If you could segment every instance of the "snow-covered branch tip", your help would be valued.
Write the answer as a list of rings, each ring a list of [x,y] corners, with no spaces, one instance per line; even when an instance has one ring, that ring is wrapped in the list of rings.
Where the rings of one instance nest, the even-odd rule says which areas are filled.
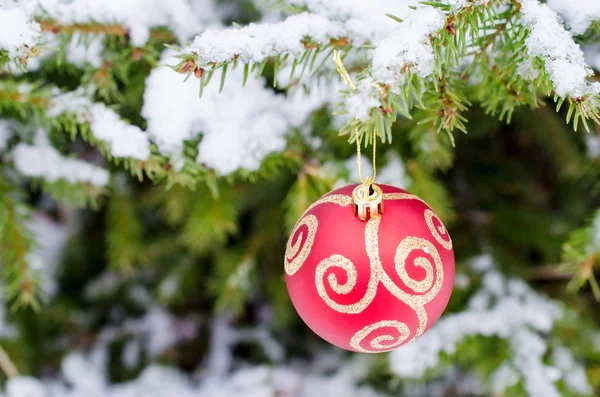
[[[41,36],[41,28],[39,24],[31,19],[20,7],[5,8],[0,4],[0,69],[7,63],[12,62],[21,68],[26,67],[29,58],[38,55],[39,51],[37,46]]]
[[[244,64],[244,85],[250,73],[260,76],[266,68],[273,69],[277,85],[277,73],[285,68],[292,72],[289,81],[330,62],[332,51],[339,50],[352,64],[352,70],[362,70],[356,77],[356,85],[343,93],[344,99],[340,113],[347,113],[352,118],[341,132],[353,140],[374,129],[383,141],[391,139],[391,127],[398,113],[410,119],[416,106],[424,111],[418,122],[430,122],[453,138],[451,132],[456,129],[466,132],[466,119],[463,114],[471,104],[476,81],[487,81],[497,86],[491,99],[479,94],[479,98],[488,113],[510,121],[514,108],[524,104],[537,106],[541,97],[554,94],[558,111],[566,100],[570,104],[567,119],[577,129],[581,121],[588,130],[587,120],[599,123],[600,85],[589,80],[594,75],[572,35],[586,29],[596,17],[595,10],[586,18],[573,14],[575,9],[558,0],[543,4],[536,0],[450,0],[445,2],[427,1],[407,12],[391,13],[393,25],[375,26],[355,23],[362,6],[321,0],[292,1],[302,12],[275,24],[257,24],[220,30],[206,30],[178,55],[180,62],[172,67],[175,71],[200,79],[200,94],[216,72],[221,70],[220,89],[224,86],[228,70]],[[571,33],[565,28],[559,16],[554,10],[566,17]]]

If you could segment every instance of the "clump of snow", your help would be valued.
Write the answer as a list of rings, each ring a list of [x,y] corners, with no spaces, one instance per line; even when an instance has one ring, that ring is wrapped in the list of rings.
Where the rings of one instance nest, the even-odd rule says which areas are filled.
[[[554,368],[545,364],[543,360],[544,355],[547,349],[547,343],[545,339],[535,332],[524,327],[517,330],[510,338],[510,342],[514,355],[514,359],[515,366],[523,376],[524,385],[527,392],[530,397],[561,397],[561,394],[554,383],[561,379],[561,372]]]
[[[261,62],[268,57],[279,54],[299,54],[306,50],[302,41],[309,37],[312,42],[320,44],[328,44],[332,38],[342,38],[346,33],[341,24],[316,14],[303,13],[289,17],[284,21],[272,24],[251,24],[242,28],[233,28],[221,30],[207,30],[195,39],[193,43],[185,52],[197,54],[202,63],[227,62],[237,59],[243,63]]]
[[[421,7],[408,15],[404,22],[398,25],[397,29],[381,42],[374,52],[372,65],[374,77],[379,81],[394,86],[402,82],[406,69],[410,70],[424,78],[433,73],[435,63],[433,50],[430,41],[430,35],[435,33],[444,27],[446,20],[444,13],[433,7]]]
[[[91,102],[81,90],[56,95],[52,100],[48,112],[48,116],[53,117],[67,113],[71,113],[76,115],[80,123],[88,122],[92,133],[95,138],[109,145],[111,153],[114,157],[131,158],[144,161],[150,157],[150,143],[147,136],[139,127],[128,124],[121,119],[117,113],[103,104]]]
[[[409,6],[413,6],[418,4],[418,0],[373,0],[366,2],[363,0],[290,0],[289,3],[300,6],[304,6],[312,13],[324,16],[328,19],[342,22],[345,29],[348,33],[348,37],[353,41],[358,41],[358,43],[369,42],[376,45],[384,36],[398,26],[398,23],[385,15],[388,14],[403,18],[410,12]]]
[[[20,143],[11,151],[16,169],[22,174],[29,177],[33,177],[42,178],[50,182],[55,182],[60,180],[64,180],[72,184],[81,183],[90,184],[96,186],[105,186],[109,183],[110,173],[106,170],[81,160],[62,156],[56,149],[49,145],[31,146],[24,143]]]
[[[600,19],[600,3],[596,0],[547,0],[547,5],[561,16],[573,34],[584,34],[593,21]]]
[[[268,154],[280,152],[286,147],[286,135],[290,129],[304,124],[311,113],[333,98],[325,88],[312,94],[297,92],[287,96],[277,94],[271,89],[264,87],[264,79],[249,78],[245,87],[242,86],[243,74],[241,68],[227,73],[227,80],[223,92],[219,93],[219,85],[215,83],[205,87],[202,98],[198,97],[198,81],[193,78],[182,84],[180,75],[174,74],[169,68],[157,68],[147,77],[142,114],[148,122],[148,134],[153,138],[162,154],[177,157],[183,149],[184,141],[192,139],[202,134],[197,161],[215,170],[222,175],[229,174],[239,169],[256,170]],[[168,51],[162,58],[165,63],[173,54]]]
[[[23,10],[19,8],[0,5],[0,51],[3,50],[8,53],[9,58],[14,58],[23,56],[27,54],[29,50],[35,47],[41,35],[41,29],[39,24],[28,17],[28,16]]]
[[[348,38],[356,47],[366,43],[377,43],[399,24],[384,15],[390,13],[402,18],[409,10],[408,6],[418,2],[414,0],[374,0],[367,3],[361,0],[290,0],[289,4],[305,7],[309,12],[291,16],[282,22],[254,24],[241,28],[235,28],[217,31],[208,30],[197,37],[186,52],[196,54],[204,62],[227,62],[237,58],[243,63],[260,62],[270,56],[281,54],[301,54],[305,49],[302,41],[309,38],[311,42],[319,44],[328,44],[331,39]]]
[[[593,391],[588,381],[585,369],[581,364],[576,361],[571,350],[563,346],[554,346],[551,358],[552,365],[565,374],[563,378],[567,386],[576,393],[582,395],[591,395]]]
[[[178,37],[180,41],[184,42],[207,27],[216,25],[214,21],[218,21],[219,15],[212,0],[172,0],[168,1],[158,0],[106,0],[102,1],[92,0],[67,1],[61,0],[21,0],[19,6],[32,16],[41,16],[48,17],[60,24],[86,24],[92,21],[108,25],[117,24],[126,27],[133,46],[142,46],[148,41],[152,27],[165,26],[173,30]]]
[[[509,363],[503,363],[500,367],[496,369],[491,378],[491,388],[495,395],[502,395],[506,389],[513,386],[518,383],[519,379],[519,375],[515,368]]]
[[[209,356],[205,370],[200,372],[199,382],[195,382],[174,368],[152,365],[145,369],[138,378],[125,383],[109,384],[107,380],[107,345],[103,342],[97,344],[88,355],[77,352],[70,353],[63,361],[61,377],[51,380],[20,377],[10,381],[13,385],[9,387],[7,397],[113,397],[134,396],[223,397],[270,397],[280,395],[303,397],[337,397],[341,396],[364,397],[384,397],[368,386],[358,385],[359,380],[365,376],[365,361],[359,357],[345,363],[335,354],[328,352],[307,363],[298,362],[292,366],[282,365],[237,365],[232,352],[234,345],[239,342],[257,340],[260,345],[266,331],[250,331],[234,329],[223,317],[215,319],[212,327]]]
[[[378,108],[381,104],[380,98],[381,94],[379,90],[374,86],[375,82],[373,78],[368,76],[358,82],[357,89],[349,94],[344,101],[344,108],[350,115],[363,122],[369,120],[371,117],[371,110],[374,108]]]
[[[44,386],[41,381],[35,378],[26,376],[18,376],[20,377],[9,378],[7,382],[6,387],[7,397],[46,397],[47,395]]]
[[[526,40],[526,45],[529,55],[533,57],[539,57],[544,60],[546,69],[552,81],[555,92],[562,97],[580,97],[593,93],[598,93],[599,89],[587,80],[593,73],[586,63],[583,51],[573,40],[572,36],[562,25],[558,16],[548,5],[542,4],[535,0],[522,0],[522,20],[531,31]]]
[[[438,367],[441,353],[454,354],[459,343],[469,336],[478,335],[490,337],[494,336],[509,340],[513,347],[514,364],[530,395],[538,397],[559,396],[555,382],[570,376],[568,371],[553,369],[544,364],[543,358],[548,348],[548,341],[538,335],[548,333],[552,328],[554,323],[562,314],[562,309],[557,304],[538,294],[520,280],[508,280],[490,266],[491,261],[488,255],[474,259],[472,267],[474,271],[483,272],[482,288],[469,301],[467,310],[442,317],[430,330],[418,339],[390,353],[390,364],[393,371],[400,376],[417,379],[421,378],[427,369]],[[510,374],[497,373],[493,380],[495,390],[502,390],[514,384],[514,377]]]

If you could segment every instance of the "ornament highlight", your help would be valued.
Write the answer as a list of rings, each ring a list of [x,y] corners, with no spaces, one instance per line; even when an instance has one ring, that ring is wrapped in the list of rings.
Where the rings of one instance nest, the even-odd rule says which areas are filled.
[[[363,184],[343,187],[327,194],[310,206],[297,223],[288,241],[285,256],[286,282],[291,299],[299,315],[314,332],[327,341],[341,348],[357,352],[370,353],[390,351],[420,336],[439,319],[449,300],[454,282],[455,266],[451,239],[444,225],[423,200],[401,189],[386,185],[373,186],[371,180]]]

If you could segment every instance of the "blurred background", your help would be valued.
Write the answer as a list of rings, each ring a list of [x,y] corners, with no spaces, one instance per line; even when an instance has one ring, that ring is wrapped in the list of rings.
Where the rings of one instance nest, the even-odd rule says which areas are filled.
[[[341,86],[331,64],[315,74],[288,81],[272,62],[266,63],[263,77],[242,87],[242,68],[230,71],[220,95],[218,73],[199,99],[197,75],[188,80],[165,65],[178,64],[165,44],[181,45],[206,29],[260,21],[278,21],[291,10],[277,2],[179,0],[174,2],[140,1],[107,2],[101,7],[84,1],[71,21],[58,12],[70,2],[48,2],[42,9],[27,1],[45,39],[24,73],[7,54],[0,78],[0,257],[5,275],[1,288],[7,297],[0,307],[0,377],[6,397],[163,397],[208,396],[215,397],[538,396],[600,396],[600,290],[598,286],[600,238],[600,126],[575,131],[564,122],[567,108],[557,113],[550,99],[538,108],[518,107],[508,125],[476,104],[493,95],[492,83],[470,84],[464,89],[475,104],[466,114],[469,134],[454,133],[455,145],[431,123],[417,123],[428,115],[416,113],[413,121],[401,117],[393,126],[393,141],[377,146],[378,182],[399,186],[423,198],[447,225],[454,244],[457,274],[454,292],[442,319],[419,339],[391,353],[372,355],[347,352],[325,343],[304,324],[292,306],[285,285],[283,261],[288,234],[308,206],[333,188],[357,182],[356,147],[337,134],[346,119],[333,115]],[[110,132],[131,129],[149,134],[158,145],[141,161],[134,143],[123,144],[121,156]],[[600,54],[595,48],[600,29],[596,24],[575,39],[584,45],[591,66],[600,67]],[[347,62],[349,71],[366,61],[358,50]],[[363,158],[364,175],[369,173],[370,158]],[[414,1],[397,2],[405,9]]]

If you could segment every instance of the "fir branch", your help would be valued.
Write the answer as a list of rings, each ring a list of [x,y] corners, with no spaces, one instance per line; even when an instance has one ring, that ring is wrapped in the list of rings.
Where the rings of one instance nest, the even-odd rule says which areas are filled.
[[[125,37],[128,33],[128,31],[124,26],[116,24],[89,23],[71,24],[65,25],[52,20],[38,18],[36,21],[40,24],[42,32],[48,32],[57,35],[61,33],[72,34],[77,32],[85,34],[100,34]]]
[[[183,227],[183,231],[181,235],[181,240],[184,245],[194,252],[200,254],[205,254],[216,250],[224,245],[230,236],[237,234],[238,230],[238,226],[239,206],[233,188],[227,185],[220,185],[219,190],[218,197],[212,195],[206,187],[202,187],[196,195],[197,199],[193,202],[193,207],[189,209],[188,217]]]
[[[3,276],[7,289],[8,299],[13,302],[13,307],[22,307],[27,306],[35,309],[39,307],[40,289],[34,270],[30,266],[28,256],[33,245],[32,236],[23,223],[29,211],[21,199],[15,198],[19,193],[18,189],[12,185],[4,174],[4,169],[0,167],[0,261],[3,267]]]
[[[107,253],[108,263],[112,268],[125,273],[131,273],[134,268],[140,264],[146,261],[145,248],[143,240],[143,227],[138,215],[133,198],[134,197],[127,186],[123,175],[119,175],[118,182],[118,192],[112,196],[108,207],[107,218],[107,229],[106,233]]]

